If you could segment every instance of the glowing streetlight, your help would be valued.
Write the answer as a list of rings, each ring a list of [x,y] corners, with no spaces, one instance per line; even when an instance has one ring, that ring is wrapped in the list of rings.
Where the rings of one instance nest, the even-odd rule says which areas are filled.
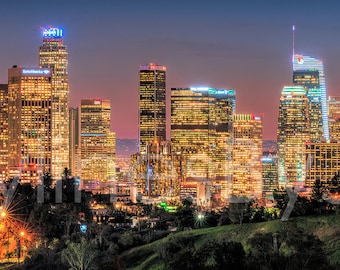
[[[197,213],[195,217],[195,227],[200,228],[204,227],[205,223],[205,217],[204,213]]]
[[[0,210],[0,216],[2,219],[6,218],[7,214],[6,210],[1,207]]]

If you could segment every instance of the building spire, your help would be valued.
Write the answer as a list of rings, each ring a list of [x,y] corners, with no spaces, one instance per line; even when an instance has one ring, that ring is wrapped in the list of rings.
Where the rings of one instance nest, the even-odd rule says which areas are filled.
[[[294,64],[295,47],[295,25],[293,25],[292,28],[292,63]]]

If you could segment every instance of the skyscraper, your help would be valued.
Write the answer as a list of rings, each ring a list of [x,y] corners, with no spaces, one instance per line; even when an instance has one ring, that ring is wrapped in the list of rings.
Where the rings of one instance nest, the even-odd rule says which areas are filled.
[[[171,88],[171,140],[173,144],[173,152],[180,153],[186,158],[186,179],[191,178],[204,181],[208,180],[213,182],[217,193],[225,199],[229,196],[231,176],[232,126],[233,100],[235,100],[235,90],[221,90],[203,87],[205,88]]]
[[[81,154],[80,133],[81,133],[80,128],[80,112],[79,108],[70,108],[69,111],[69,117],[70,115],[69,124],[69,134],[70,139],[69,143],[70,147],[69,160],[69,167],[68,167],[71,171],[72,175],[76,176],[80,176],[81,174]]]
[[[0,84],[0,180],[4,181],[8,179],[7,175],[8,171],[8,85],[6,84]]]
[[[65,167],[69,166],[69,97],[68,62],[68,52],[63,40],[63,29],[51,27],[43,30],[43,43],[39,50],[39,64],[40,68],[49,68],[52,72],[52,150],[52,165],[51,174],[53,179],[56,180],[60,179]]]
[[[82,180],[92,180],[107,181],[114,180],[115,172],[115,141],[116,143],[115,133],[110,131],[110,117],[111,109],[109,100],[93,99],[81,100],[81,164],[82,162],[81,171],[81,176]]]
[[[318,142],[326,140],[328,143],[330,140],[328,122],[328,113],[326,91],[325,75],[324,73],[323,62],[312,57],[295,54],[294,56],[293,69],[293,83],[296,85],[305,87],[306,94],[308,98],[308,111],[310,123],[310,130],[311,134],[310,139],[313,142]]]
[[[305,156],[306,150],[305,143],[310,141],[310,124],[308,110],[308,99],[305,88],[302,86],[285,86],[282,91],[280,99],[277,136],[278,150],[278,183],[280,187],[303,185],[305,180],[306,168],[306,161]]]
[[[328,143],[323,142],[321,143],[310,143],[306,144],[306,158],[307,162],[306,169],[306,186],[310,187],[314,186],[316,180],[320,180],[323,185],[326,189],[331,179],[340,172],[340,144],[336,142],[332,142]]]
[[[153,63],[150,64],[144,66],[140,66],[139,71],[139,152],[145,152],[147,144],[156,141],[166,141],[166,66],[159,66]]]
[[[233,171],[232,190],[232,194],[236,196],[241,196],[261,198],[262,196],[262,161],[261,163],[262,155],[262,118],[251,114],[233,114],[233,151],[232,155],[233,161]]]
[[[277,171],[277,157],[276,155],[274,156],[266,157],[262,157],[262,190],[263,198],[269,199],[273,199],[273,191],[278,188],[277,182],[278,178]]]
[[[40,174],[50,172],[51,168],[51,150],[52,146],[51,133],[51,122],[52,116],[51,111],[52,101],[51,78],[51,70],[46,68],[41,69],[37,68],[26,68],[13,66],[8,72],[8,135],[9,141],[8,153],[9,177],[19,176],[22,182],[30,182],[37,183],[40,179]]]
[[[334,97],[329,97],[328,103],[329,107],[329,114],[328,112],[329,119],[330,139],[335,142],[340,142],[340,96],[336,97],[332,96]]]

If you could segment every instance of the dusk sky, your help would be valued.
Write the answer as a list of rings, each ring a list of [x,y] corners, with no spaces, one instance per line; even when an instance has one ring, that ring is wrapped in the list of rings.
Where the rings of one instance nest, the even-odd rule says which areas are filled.
[[[284,85],[291,85],[292,77],[292,25],[296,25],[295,38],[295,53],[308,55],[323,60],[326,78],[327,95],[340,95],[340,0],[290,0],[280,1],[272,0],[176,1],[88,0],[24,1],[2,0],[0,20],[1,45],[0,56],[0,83],[7,83],[8,68],[15,66],[38,66],[38,50],[43,41],[39,26],[45,27],[52,26],[64,28],[64,41],[68,48],[69,54],[70,106],[79,107],[81,99],[94,98],[109,99],[111,103],[112,119],[112,130],[116,132],[117,138],[137,138],[138,126],[138,75],[139,65],[143,65],[151,62],[167,66],[167,84],[168,102],[170,106],[170,88],[175,87],[206,86],[236,90],[236,113],[263,114],[263,139],[276,139],[277,119],[280,94]]]

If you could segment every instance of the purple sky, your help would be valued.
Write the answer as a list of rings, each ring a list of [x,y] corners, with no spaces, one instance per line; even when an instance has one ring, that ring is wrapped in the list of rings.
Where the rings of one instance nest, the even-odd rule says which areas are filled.
[[[138,70],[140,65],[152,62],[167,66],[167,90],[170,99],[170,87],[209,86],[219,88],[236,90],[236,113],[245,113],[264,114],[263,139],[276,139],[277,118],[280,93],[284,85],[291,85],[292,24],[296,25],[295,38],[295,52],[309,55],[324,61],[327,89],[327,95],[339,95],[340,75],[340,23],[339,17],[340,2],[336,0],[288,0],[282,1],[270,0],[178,1],[88,0],[60,0],[56,1],[24,0],[15,1],[3,0],[1,4],[0,29],[1,36],[0,57],[0,83],[7,83],[7,71],[13,64],[24,66],[38,66],[38,49],[42,42],[39,26],[56,26],[64,29],[64,39],[69,51],[70,106],[80,106],[80,99],[93,98],[111,99],[112,112],[112,130],[116,132],[118,138],[137,138],[138,113]]]

